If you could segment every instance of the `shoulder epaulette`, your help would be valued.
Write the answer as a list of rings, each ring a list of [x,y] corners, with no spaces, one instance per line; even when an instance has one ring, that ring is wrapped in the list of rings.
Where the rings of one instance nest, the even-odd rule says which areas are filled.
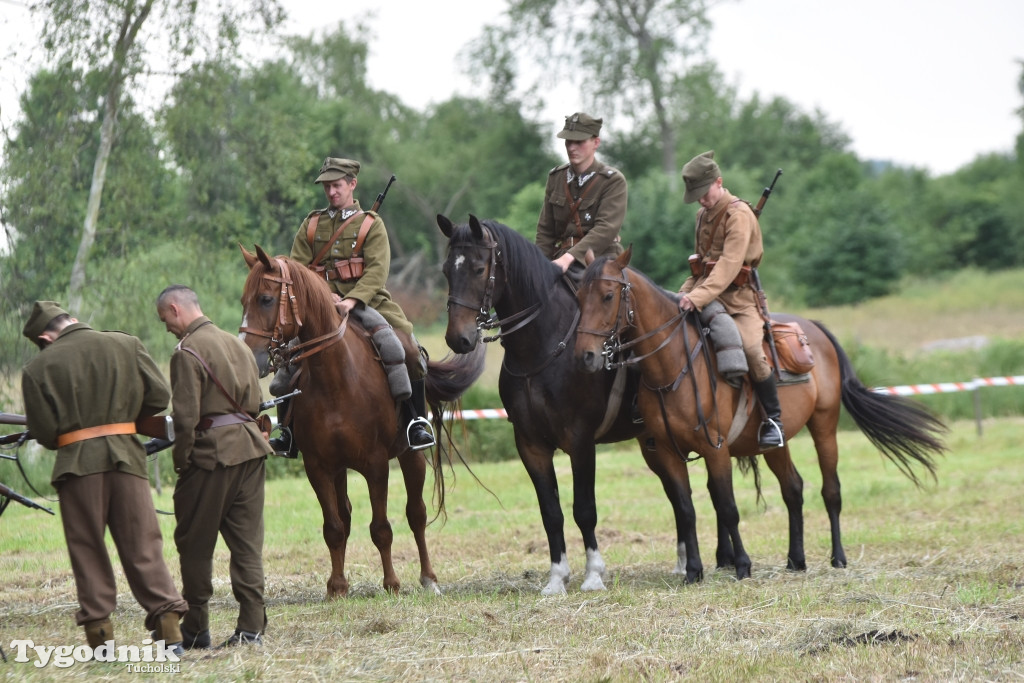
[[[568,161],[565,163],[560,165],[553,168],[549,171],[549,175],[552,175],[560,171],[564,171],[569,165]]]

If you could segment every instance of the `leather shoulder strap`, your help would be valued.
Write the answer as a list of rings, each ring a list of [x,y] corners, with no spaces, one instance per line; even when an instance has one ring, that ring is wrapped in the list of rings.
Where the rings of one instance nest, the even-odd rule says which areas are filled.
[[[357,256],[361,255],[362,247],[368,232],[375,220],[375,216],[367,212],[360,227],[353,250],[353,256]]]
[[[321,213],[316,213],[311,215],[307,224],[306,237],[308,243],[312,250],[314,243],[315,234]]]
[[[309,266],[313,267],[320,263],[320,262],[328,252],[340,236],[345,228],[351,222],[358,216],[364,213],[360,211],[354,214],[340,224],[328,241],[314,257]]]
[[[181,346],[181,350],[185,351],[195,357],[202,365],[212,380],[220,391],[228,400],[238,413],[249,416],[249,421],[256,421],[248,413],[245,409],[241,407],[238,403],[227,391],[215,375],[212,370],[206,362],[197,352],[190,348]]]

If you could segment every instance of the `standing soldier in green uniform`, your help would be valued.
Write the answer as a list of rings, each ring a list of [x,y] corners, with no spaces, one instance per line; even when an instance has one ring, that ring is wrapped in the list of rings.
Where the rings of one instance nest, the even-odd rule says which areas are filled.
[[[170,394],[165,380],[138,338],[119,332],[99,332],[78,321],[50,300],[36,302],[22,333],[42,350],[23,370],[22,387],[28,430],[40,445],[57,452],[51,480],[59,495],[62,521],[80,607],[76,615],[77,624],[83,626],[88,644],[95,648],[114,638],[110,617],[116,605],[117,585],[104,537],[108,527],[117,549],[123,571],[134,596],[146,611],[145,628],[155,631],[154,638],[179,648],[182,638],[178,623],[187,608],[164,561],[162,538],[151,494],[144,447],[136,437],[135,420],[165,411]]]
[[[343,315],[352,314],[371,332],[387,371],[393,397],[401,401],[409,446],[417,450],[431,447],[436,443],[426,418],[425,380],[426,368],[412,325],[386,288],[391,258],[388,236],[383,219],[372,211],[363,211],[354,196],[360,164],[354,160],[328,157],[323,163],[315,182],[321,184],[329,204],[328,208],[312,211],[303,221],[293,241],[290,256],[322,276],[341,301],[336,306]],[[294,457],[295,449],[290,427],[282,424],[281,436],[270,441],[276,452]],[[272,394],[280,395],[288,391],[289,373],[279,372],[271,387]],[[279,405],[278,416],[286,416],[289,408],[286,401]]]
[[[701,208],[696,217],[695,254],[691,259],[692,274],[681,286],[679,307],[683,310],[701,310],[715,299],[719,300],[737,324],[755,392],[766,415],[759,429],[759,446],[763,450],[784,446],[784,431],[774,375],[763,351],[764,327],[756,293],[750,282],[749,268],[758,266],[763,256],[762,235],[757,218],[748,203],[735,197],[724,187],[719,166],[714,160],[714,151],[708,151],[692,159],[683,167],[682,176],[685,186],[684,203],[700,202]]]
[[[569,162],[558,166],[548,173],[544,202],[538,221],[535,242],[544,254],[566,272],[575,264],[574,270],[582,270],[587,249],[592,250],[595,256],[616,256],[622,252],[619,235],[626,213],[628,192],[625,177],[616,169],[596,160],[595,155],[600,143],[601,119],[579,112],[565,118],[564,128],[556,136],[564,140]]]
[[[253,355],[239,338],[216,327],[202,312],[195,291],[182,285],[171,285],[160,294],[156,303],[157,313],[169,332],[181,340],[170,359],[174,432],[173,461],[179,477],[174,490],[175,541],[181,562],[182,592],[189,605],[181,625],[184,649],[211,647],[208,603],[213,594],[212,575],[214,551],[219,531],[229,551],[231,587],[240,609],[234,633],[223,645],[261,644],[267,621],[264,600],[264,574],[263,570],[265,457],[273,451],[255,421],[261,401],[258,370]]]

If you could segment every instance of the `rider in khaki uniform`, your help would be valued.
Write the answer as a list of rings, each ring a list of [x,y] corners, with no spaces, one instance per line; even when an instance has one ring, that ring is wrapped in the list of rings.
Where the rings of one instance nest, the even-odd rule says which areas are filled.
[[[596,160],[595,155],[600,143],[601,119],[579,112],[565,118],[564,128],[556,136],[564,140],[569,161],[552,169],[547,178],[544,203],[538,221],[535,242],[544,254],[562,268],[563,272],[583,269],[586,250],[591,249],[595,256],[616,256],[622,252],[619,235],[626,213],[628,192],[625,177],[616,169]]]
[[[336,306],[343,315],[352,312],[366,325],[375,310],[387,322],[371,330],[388,372],[393,396],[401,401],[410,446],[417,450],[432,447],[435,441],[426,418],[425,381],[426,369],[418,342],[413,335],[413,326],[386,288],[391,258],[388,236],[384,222],[376,213],[362,210],[354,196],[360,165],[357,161],[330,157],[325,160],[315,181],[322,185],[329,204],[327,208],[312,211],[302,223],[293,241],[290,256],[322,275],[341,300]],[[295,453],[290,428],[283,428],[281,437],[270,440],[277,453]],[[359,233],[365,226],[365,236],[361,249],[361,272],[350,270]],[[404,365],[412,389],[395,389],[403,382],[392,377]],[[279,415],[287,415],[287,402],[279,405]],[[331,244],[331,238],[343,224],[341,235]],[[330,247],[315,264],[314,260],[329,243]],[[395,349],[394,357],[387,357],[390,349]]]
[[[748,203],[734,196],[722,186],[722,176],[711,150],[694,158],[683,167],[682,174],[685,185],[684,203],[699,202],[702,208],[697,214],[695,248],[697,258],[691,267],[695,272],[680,287],[680,308],[684,310],[701,310],[715,299],[720,301],[737,325],[747,359],[754,389],[766,414],[759,431],[759,445],[763,450],[784,446],[784,431],[774,375],[763,351],[764,328],[756,293],[750,282],[749,274],[743,272],[743,266],[757,267],[763,256],[762,236],[758,221]]]
[[[182,285],[171,285],[157,298],[157,313],[169,331],[180,340],[170,360],[174,429],[173,461],[178,477],[174,492],[175,542],[180,558],[183,595],[190,605],[181,625],[184,649],[210,648],[209,602],[213,594],[213,559],[219,533],[230,553],[229,566],[232,592],[240,607],[235,630],[223,645],[261,644],[267,621],[264,599],[264,574],[263,567],[265,458],[272,450],[255,421],[261,400],[258,370],[252,353],[238,337],[218,328],[202,312],[195,291]]]
[[[111,619],[117,600],[117,584],[104,536],[108,528],[117,549],[122,568],[134,596],[146,611],[145,627],[169,645],[182,642],[178,622],[188,607],[174,583],[163,557],[161,533],[152,499],[143,445],[135,436],[135,420],[165,411],[170,394],[166,381],[138,338],[119,332],[100,332],[76,320],[52,301],[37,301],[22,333],[42,349],[23,369],[22,389],[29,433],[43,446],[57,452],[51,480],[60,499],[61,516],[79,603],[76,622],[84,627],[87,643],[94,648],[114,638]],[[128,635],[127,643],[137,639]]]

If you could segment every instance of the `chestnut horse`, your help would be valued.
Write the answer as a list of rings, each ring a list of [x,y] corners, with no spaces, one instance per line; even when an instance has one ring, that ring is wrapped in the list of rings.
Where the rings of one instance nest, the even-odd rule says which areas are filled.
[[[730,547],[730,536],[723,532],[723,508],[731,515],[724,522],[732,531],[732,492],[729,456],[759,454],[757,435],[760,417],[735,410],[741,400],[753,400],[716,375],[716,363],[694,313],[683,314],[678,307],[679,296],[666,291],[637,270],[628,267],[632,249],[627,249],[619,258],[596,258],[585,271],[578,293],[581,315],[574,353],[586,369],[598,373],[629,351],[633,356],[618,362],[638,364],[642,376],[639,403],[648,428],[652,431],[660,458],[680,461],[686,452],[696,452],[707,461],[709,485],[719,518],[718,563],[736,553],[736,569],[750,558],[740,558],[742,547]],[[946,450],[938,435],[946,430],[942,422],[919,404],[907,399],[873,392],[862,384],[840,344],[822,324],[794,316],[774,315],[773,320],[798,322],[806,334],[816,363],[804,382],[781,383],[778,389],[788,444],[764,453],[767,464],[779,480],[789,519],[788,569],[806,569],[803,539],[803,482],[790,457],[788,440],[806,425],[813,439],[823,480],[821,492],[831,525],[831,566],[845,568],[847,561],[841,540],[839,519],[841,503],[836,433],[842,404],[871,442],[917,485],[922,484],[911,466],[915,461],[935,477],[933,456]],[[693,549],[698,571],[700,562],[695,543]]]
[[[332,566],[327,585],[327,598],[346,596],[349,586],[344,571],[346,545],[351,529],[351,504],[347,490],[347,470],[357,470],[366,479],[372,511],[370,535],[381,556],[386,591],[397,592],[400,586],[391,558],[392,529],[387,517],[389,459],[397,457],[407,492],[406,515],[419,552],[421,586],[439,593],[425,541],[426,507],[423,498],[426,468],[424,457],[408,447],[384,370],[366,332],[356,323],[338,315],[327,283],[297,261],[281,256],[271,258],[257,245],[255,254],[241,249],[250,270],[242,296],[243,320],[239,335],[252,351],[263,376],[277,363],[299,364],[297,387],[303,392],[291,401],[296,437],[306,473],[323,511],[323,536],[329,549]],[[440,429],[444,402],[454,402],[480,375],[484,366],[484,353],[437,362],[429,360],[426,381],[427,400],[431,404],[436,428]],[[440,457],[436,449],[432,461],[439,515],[444,512],[444,487]],[[298,337],[299,344],[288,349],[287,342]]]
[[[674,512],[677,530],[677,563],[673,573],[687,573],[684,534],[692,534],[685,520],[694,517],[685,479],[685,462],[658,462],[647,447],[644,427],[630,420],[638,372],[583,372],[571,355],[579,313],[575,294],[566,283],[561,269],[548,260],[536,245],[503,224],[470,217],[468,225],[454,225],[445,216],[438,216],[438,226],[450,242],[443,269],[449,285],[449,315],[445,342],[459,354],[500,338],[505,353],[499,378],[499,393],[513,428],[517,450],[535,488],[550,554],[551,568],[544,595],[564,593],[570,574],[563,528],[564,522],[553,459],[556,447],[568,454],[573,475],[573,517],[582,534],[587,562],[580,590],[603,590],[604,562],[599,551],[596,536],[597,515],[595,499],[595,444],[638,438],[644,459],[659,477]],[[482,330],[501,328],[494,336],[483,338]],[[492,306],[498,318],[490,318]]]

